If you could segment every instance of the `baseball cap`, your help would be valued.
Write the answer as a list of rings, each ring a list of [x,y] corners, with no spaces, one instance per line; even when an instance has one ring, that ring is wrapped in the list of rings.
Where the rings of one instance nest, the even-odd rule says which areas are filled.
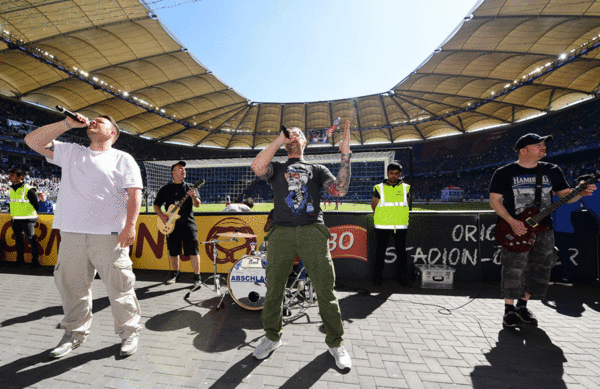
[[[184,167],[186,166],[186,162],[184,161],[180,161],[176,163],[171,166],[171,171],[173,171],[175,167],[175,166],[180,165],[182,165]]]
[[[515,149],[517,152],[523,148],[528,147],[526,146],[537,144],[543,142],[548,142],[553,139],[552,135],[543,136],[533,133],[529,133],[519,138],[515,145]]]

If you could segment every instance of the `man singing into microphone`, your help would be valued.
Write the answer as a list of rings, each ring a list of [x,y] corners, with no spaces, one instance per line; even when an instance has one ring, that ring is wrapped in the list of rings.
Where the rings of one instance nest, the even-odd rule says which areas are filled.
[[[269,231],[265,239],[269,241],[269,246],[266,270],[267,290],[262,316],[265,337],[252,353],[256,359],[265,359],[273,351],[282,345],[282,301],[287,280],[297,255],[301,257],[312,281],[318,297],[319,312],[324,324],[326,335],[326,343],[339,369],[351,369],[351,359],[343,345],[343,325],[337,298],[334,292],[335,272],[329,248],[330,233],[323,220],[323,213],[320,206],[321,188],[333,196],[344,196],[347,192],[350,181],[350,122],[347,121],[343,138],[340,144],[341,160],[339,173],[335,178],[325,166],[310,163],[304,160],[303,155],[307,141],[302,131],[298,128],[290,128],[288,138],[282,134],[265,149],[258,154],[252,164],[253,171],[261,178],[272,184],[274,195],[274,212]],[[284,163],[272,161],[275,154],[283,144],[288,152],[288,160]]]
[[[132,156],[112,147],[119,135],[119,129],[115,121],[109,116],[101,116],[91,120],[79,114],[75,114],[76,120],[69,116],[63,121],[41,127],[28,134],[25,138],[27,145],[37,152],[46,157],[48,161],[63,168],[53,227],[61,231],[61,244],[54,272],[55,282],[61,296],[65,315],[61,323],[65,333],[59,344],[50,353],[51,358],[63,357],[82,344],[88,336],[92,320],[92,297],[91,286],[96,270],[106,286],[113,314],[115,331],[122,339],[120,356],[129,356],[137,350],[141,311],[134,289],[135,278],[129,256],[129,246],[134,243],[136,223],[141,203],[142,179],[139,167]],[[89,147],[57,141],[58,137],[73,127],[86,127],[91,143]]]

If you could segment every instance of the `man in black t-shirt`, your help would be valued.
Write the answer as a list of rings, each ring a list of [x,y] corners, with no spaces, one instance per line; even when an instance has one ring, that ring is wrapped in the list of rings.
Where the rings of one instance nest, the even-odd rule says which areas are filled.
[[[519,236],[526,233],[527,229],[523,222],[517,219],[523,211],[534,206],[537,169],[541,169],[542,177],[541,200],[540,210],[551,205],[553,192],[560,198],[571,192],[561,169],[556,165],[540,161],[546,154],[546,142],[551,141],[553,136],[541,136],[532,133],[522,136],[517,142],[515,148],[518,154],[518,161],[506,165],[496,170],[490,184],[490,204],[496,213],[510,225],[515,235]],[[537,319],[526,306],[530,297],[542,299],[546,293],[552,268],[556,260],[551,218],[548,216],[539,222],[551,229],[537,235],[535,243],[528,252],[514,252],[501,248],[502,271],[501,292],[505,302],[504,327],[515,327],[523,323],[537,324]],[[591,184],[585,191],[572,198],[569,203],[577,201],[583,196],[591,195],[597,186]],[[513,300],[518,300],[515,308]]]
[[[168,214],[163,212],[161,208],[164,204],[166,209],[171,205],[181,200],[187,193],[189,196],[181,206],[178,213],[180,218],[175,221],[175,227],[172,233],[167,236],[167,244],[172,271],[166,283],[171,284],[175,283],[179,278],[180,273],[179,268],[179,257],[182,251],[183,245],[183,254],[189,256],[194,272],[194,286],[200,286],[200,261],[198,244],[199,244],[197,233],[198,229],[194,218],[193,207],[199,207],[200,201],[192,184],[185,182],[186,173],[185,169],[186,163],[182,160],[172,166],[173,181],[160,188],[154,202],[154,208],[157,214],[165,222],[170,218]]]
[[[289,128],[289,138],[282,134],[256,157],[251,167],[258,176],[271,184],[274,194],[274,210],[269,232],[265,238],[269,243],[266,272],[267,290],[262,315],[262,320],[266,335],[253,353],[255,358],[263,359],[269,356],[272,351],[281,346],[282,326],[282,302],[287,280],[297,256],[301,257],[313,283],[318,298],[319,312],[323,321],[326,334],[326,343],[339,369],[351,368],[351,359],[343,345],[343,326],[338,302],[334,292],[335,273],[329,247],[330,233],[323,221],[323,213],[320,206],[321,188],[334,196],[346,196],[350,180],[350,124],[348,120],[340,146],[342,154],[339,173],[336,178],[325,166],[309,163],[303,159],[303,152],[307,142],[305,136],[299,128]],[[275,154],[283,144],[288,152],[288,159],[285,163],[272,161]]]

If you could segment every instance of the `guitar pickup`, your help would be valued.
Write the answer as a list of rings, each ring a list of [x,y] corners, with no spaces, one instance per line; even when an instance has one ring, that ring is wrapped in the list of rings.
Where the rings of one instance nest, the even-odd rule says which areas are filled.
[[[529,226],[534,227],[535,227],[539,224],[531,219],[533,218],[529,218],[525,221]]]

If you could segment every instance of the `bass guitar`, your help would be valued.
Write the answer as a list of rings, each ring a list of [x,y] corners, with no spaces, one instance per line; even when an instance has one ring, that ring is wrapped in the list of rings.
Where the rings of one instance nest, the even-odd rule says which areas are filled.
[[[495,238],[500,245],[507,250],[513,252],[525,252],[531,249],[535,243],[538,234],[549,230],[549,227],[539,224],[539,222],[560,207],[585,190],[590,185],[597,181],[600,177],[600,170],[589,176],[586,181],[579,185],[569,193],[561,198],[556,202],[540,211],[534,207],[525,209],[516,219],[523,222],[528,231],[524,234],[519,236],[514,233],[510,224],[503,219],[500,219],[495,228]]]
[[[167,221],[163,221],[159,216],[157,219],[157,226],[159,231],[165,235],[171,234],[174,229],[176,220],[180,219],[179,211],[182,204],[186,201],[190,194],[186,193],[184,197],[180,200],[174,204],[170,205],[165,213],[168,217]],[[205,179],[200,179],[191,189],[196,189],[200,187],[205,184]]]

